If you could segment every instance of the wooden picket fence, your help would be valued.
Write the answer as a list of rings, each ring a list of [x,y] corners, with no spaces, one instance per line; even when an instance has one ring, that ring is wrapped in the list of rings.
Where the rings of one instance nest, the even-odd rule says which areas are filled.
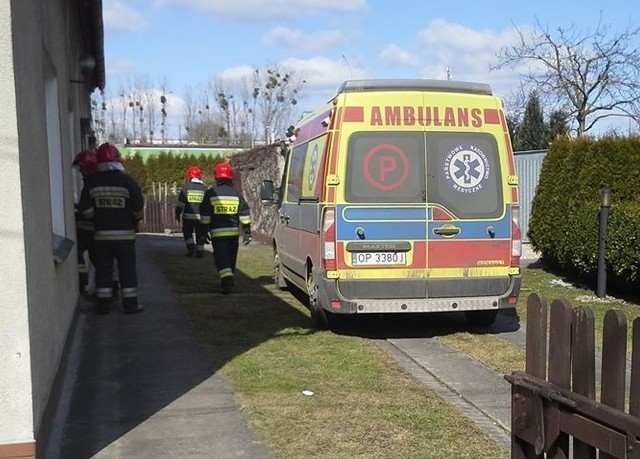
[[[178,193],[175,184],[171,185],[166,183],[162,184],[154,184],[149,192],[145,197],[145,202],[144,217],[139,226],[139,231],[147,233],[162,233],[181,232],[181,225],[175,221],[175,207],[177,203]]]
[[[175,221],[175,207],[177,203],[179,188],[177,184],[163,183],[154,183],[145,196],[145,203],[144,216],[138,227],[139,231],[145,233],[181,233],[181,225]],[[252,222],[252,239],[257,242],[271,243],[277,212],[273,207],[267,207],[262,205],[259,194],[260,184],[258,180],[260,176],[252,181],[245,180],[246,174],[241,170],[235,170],[234,186],[242,192],[247,200],[251,210]]]
[[[572,307],[566,300],[556,299],[551,303],[549,321],[547,303],[544,297],[532,293],[527,301],[526,369],[504,376],[512,384],[512,438],[511,459],[547,458],[551,459],[570,458],[579,459],[640,458],[640,318],[634,320],[632,330],[632,349],[628,400],[626,391],[627,359],[627,319],[621,311],[609,310],[604,317],[601,356],[600,400],[596,400],[596,359],[594,314],[589,307]]]

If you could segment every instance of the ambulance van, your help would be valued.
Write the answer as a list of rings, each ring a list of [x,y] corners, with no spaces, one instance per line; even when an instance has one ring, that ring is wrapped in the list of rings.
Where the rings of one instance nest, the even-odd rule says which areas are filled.
[[[471,326],[490,326],[501,308],[515,308],[520,288],[521,234],[519,224],[518,181],[502,102],[486,84],[435,80],[351,80],[343,83],[331,101],[290,128],[284,173],[280,185],[264,180],[261,190],[262,203],[277,207],[277,221],[273,238],[274,278],[279,287],[295,286],[308,294],[313,327],[325,328],[341,314],[367,314],[463,312]]]

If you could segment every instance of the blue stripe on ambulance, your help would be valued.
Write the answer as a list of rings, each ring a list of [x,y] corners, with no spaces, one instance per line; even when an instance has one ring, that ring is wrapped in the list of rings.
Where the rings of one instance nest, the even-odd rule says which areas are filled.
[[[458,239],[489,239],[488,228],[492,227],[494,231],[494,238],[501,239],[510,238],[511,224],[509,213],[499,220],[456,221],[431,221],[426,225],[425,208],[389,208],[359,207],[339,205],[337,223],[337,240],[359,240],[356,230],[361,227],[365,229],[365,238],[371,240],[411,240],[427,238],[427,227],[429,232],[428,239],[434,240],[441,239],[452,239],[434,233],[434,229],[450,224],[460,229],[460,233],[453,238]]]

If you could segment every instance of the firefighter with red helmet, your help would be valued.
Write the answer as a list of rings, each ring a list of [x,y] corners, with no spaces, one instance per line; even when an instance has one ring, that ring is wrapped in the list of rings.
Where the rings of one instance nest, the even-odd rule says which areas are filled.
[[[77,238],[77,255],[79,275],[79,289],[81,294],[90,296],[92,292],[88,292],[89,280],[89,263],[93,263],[93,253],[92,246],[94,235],[94,225],[92,221],[84,217],[78,210],[76,205],[75,215]],[[82,176],[83,186],[89,176],[97,171],[97,163],[96,152],[89,150],[82,150],[74,157],[73,166],[79,170]],[[88,261],[85,255],[86,252],[88,256]]]
[[[240,226],[244,231],[243,244],[248,245],[251,240],[251,218],[248,204],[240,192],[233,187],[233,170],[230,164],[224,162],[215,166],[214,173],[217,186],[209,188],[205,194],[200,210],[201,222],[208,232],[212,243],[214,259],[220,280],[220,292],[227,295],[234,285],[234,274],[239,246]]]
[[[97,300],[96,311],[101,314],[109,314],[113,300],[113,283],[114,259],[117,264],[119,275],[122,303],[125,313],[136,313],[145,310],[138,302],[137,288],[138,284],[136,267],[135,236],[137,225],[143,217],[144,199],[140,188],[133,178],[125,173],[120,154],[116,146],[105,142],[97,149],[96,156],[99,171],[88,178],[82,191],[78,210],[87,218],[93,221],[95,228],[93,249],[96,272],[96,292]]]
[[[186,173],[187,177],[187,181],[180,192],[178,198],[178,202],[175,208],[175,218],[182,226],[183,235],[187,250],[187,255],[191,257],[195,253],[197,258],[202,258],[204,253],[204,247],[206,240],[206,234],[200,222],[200,206],[208,187],[202,180],[202,171],[200,167],[193,165],[188,168]]]

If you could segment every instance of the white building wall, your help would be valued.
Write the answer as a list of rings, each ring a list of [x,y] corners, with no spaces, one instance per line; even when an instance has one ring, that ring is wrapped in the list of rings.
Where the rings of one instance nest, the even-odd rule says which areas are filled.
[[[64,0],[32,0],[28,1],[0,1],[0,108],[0,182],[4,188],[0,196],[0,281],[0,353],[0,445],[33,442],[38,436],[75,311],[78,297],[78,279],[75,247],[63,262],[54,263],[52,230],[71,240],[76,240],[73,207],[72,163],[79,141],[70,137],[74,131],[79,137],[79,127],[69,125],[82,116],[89,116],[89,100],[84,85],[69,82],[79,76],[70,74],[77,66],[83,44],[79,36],[75,3]],[[52,150],[58,150],[52,157],[59,158],[55,173],[50,173],[49,163]],[[57,96],[52,96],[49,89],[53,82]],[[50,191],[61,194],[51,200]],[[58,207],[52,215],[52,202]]]
[[[2,353],[0,362],[0,443],[25,443],[34,439],[31,394],[31,351],[29,339],[29,317],[27,293],[24,225],[23,227],[18,129],[15,77],[11,64],[12,46],[11,2],[1,1],[0,6],[0,54],[3,70],[0,80],[0,161],[0,182],[4,190],[0,195],[0,280],[2,287],[0,314],[0,349]]]

